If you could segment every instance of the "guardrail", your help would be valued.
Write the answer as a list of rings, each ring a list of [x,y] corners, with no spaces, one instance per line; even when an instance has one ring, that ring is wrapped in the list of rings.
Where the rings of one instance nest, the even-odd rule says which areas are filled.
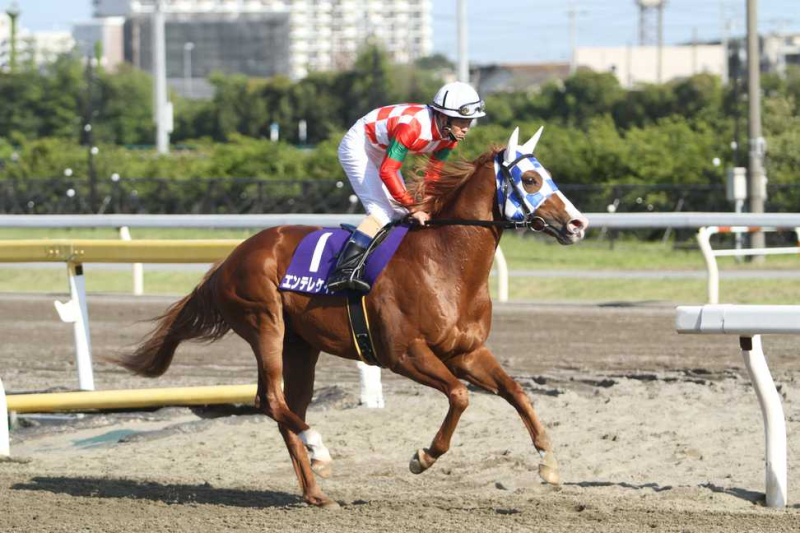
[[[744,234],[758,232],[794,231],[797,235],[799,246],[800,244],[800,227],[790,228],[777,228],[745,226],[709,226],[699,228],[696,237],[706,265],[708,276],[708,285],[707,292],[709,304],[719,304],[719,270],[716,257],[739,257],[757,255],[790,254],[800,254],[800,246],[796,247],[750,248],[716,250],[712,249],[710,241],[711,236],[722,233]]]
[[[26,240],[0,241],[0,262],[64,262],[67,266],[71,299],[65,303],[55,301],[55,307],[62,321],[73,324],[79,385],[80,390],[94,390],[91,353],[91,341],[83,264],[94,262],[129,263],[137,262],[160,263],[183,263],[214,262],[228,255],[241,241],[234,239],[208,240],[144,240],[138,241],[86,240]]]
[[[740,336],[740,345],[745,364],[754,386],[762,412],[765,430],[766,454],[765,466],[766,502],[769,507],[785,507],[787,500],[787,451],[785,419],[779,396],[762,350],[761,334],[800,334],[800,306],[717,305],[681,306],[676,309],[676,329],[679,333],[702,334],[731,334]]]

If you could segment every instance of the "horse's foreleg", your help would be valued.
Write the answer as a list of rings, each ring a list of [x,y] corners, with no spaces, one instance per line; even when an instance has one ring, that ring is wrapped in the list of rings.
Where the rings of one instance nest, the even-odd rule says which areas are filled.
[[[428,347],[423,341],[419,340],[411,343],[406,354],[398,359],[397,364],[391,369],[396,373],[407,377],[421,384],[437,389],[447,395],[449,402],[449,410],[439,430],[435,436],[429,448],[418,450],[413,457],[409,466],[413,473],[418,474],[429,468],[438,458],[449,450],[452,435],[462,414],[467,407],[469,402],[467,389],[448,369]]]
[[[552,444],[542,423],[537,416],[527,395],[519,384],[505,372],[491,352],[485,346],[477,350],[448,360],[446,364],[455,375],[483,389],[503,397],[507,401],[517,410],[531,437],[533,443],[542,458],[542,462],[539,466],[539,473],[544,480],[552,484],[558,484],[560,480],[558,463],[555,457]]]

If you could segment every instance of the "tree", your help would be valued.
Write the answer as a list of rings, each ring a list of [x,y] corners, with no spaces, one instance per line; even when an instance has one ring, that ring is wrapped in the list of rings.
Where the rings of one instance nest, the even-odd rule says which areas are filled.
[[[553,100],[553,107],[557,114],[568,122],[578,124],[584,123],[593,117],[606,114],[611,112],[615,104],[623,98],[624,93],[616,77],[610,72],[599,73],[585,69],[581,69],[564,81],[563,90],[552,94]]]
[[[98,108],[93,123],[95,131],[95,138],[107,143],[130,145],[152,145],[155,137],[155,127],[153,116],[152,77],[130,65],[124,64],[113,74],[103,71],[98,72],[96,87]]]

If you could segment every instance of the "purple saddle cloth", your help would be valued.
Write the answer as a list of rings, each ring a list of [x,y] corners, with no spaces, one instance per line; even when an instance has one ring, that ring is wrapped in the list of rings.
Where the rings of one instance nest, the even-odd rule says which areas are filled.
[[[316,294],[343,294],[347,291],[330,292],[327,287],[326,280],[335,267],[338,254],[351,235],[347,230],[335,228],[324,228],[313,232],[305,236],[295,251],[288,269],[279,286],[279,290]],[[408,225],[399,225],[392,228],[387,236],[371,254],[366,262],[364,279],[372,286],[393,255],[409,229]]]

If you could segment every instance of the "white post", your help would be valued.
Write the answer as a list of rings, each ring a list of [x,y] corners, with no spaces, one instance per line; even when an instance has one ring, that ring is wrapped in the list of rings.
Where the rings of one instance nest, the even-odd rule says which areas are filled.
[[[144,294],[143,263],[134,263],[132,267],[133,279],[133,294],[138,296]],[[132,239],[128,226],[124,226],[120,228],[120,235],[122,240],[127,241],[131,241]]]
[[[696,236],[697,240],[705,261],[708,275],[708,287],[707,291],[709,304],[717,304],[719,301],[719,273],[717,261],[710,244],[710,236],[717,232],[716,227],[700,227]]]
[[[382,390],[381,375],[381,367],[368,365],[360,360],[357,365],[359,371],[360,391],[360,403],[369,408],[384,408],[385,406]]]
[[[0,456],[4,456],[6,457],[10,456],[10,444],[8,420],[8,414],[6,397],[2,381],[0,379]]]
[[[469,83],[469,64],[467,46],[467,11],[466,0],[457,0],[457,29],[458,51],[458,81]]]
[[[166,76],[165,23],[162,0],[155,0],[152,22],[152,44],[153,58],[152,62],[153,70],[155,106],[155,116],[157,127],[156,144],[159,155],[169,153],[168,103],[168,98]]]
[[[506,260],[500,246],[498,246],[495,253],[495,263],[497,267],[498,285],[498,300],[501,302],[508,302],[509,297],[508,294],[508,269]]]
[[[56,309],[62,321],[73,323],[76,351],[76,362],[78,371],[79,385],[80,390],[94,390],[88,312],[86,299],[85,280],[83,274],[83,268],[81,264],[67,263],[68,268],[71,300],[65,304],[58,301],[54,302]]]
[[[763,416],[766,447],[766,480],[766,506],[771,507],[785,507],[787,500],[787,453],[785,420],[781,402],[762,350],[760,334],[749,337],[740,337],[740,343],[746,367],[753,383]]]

